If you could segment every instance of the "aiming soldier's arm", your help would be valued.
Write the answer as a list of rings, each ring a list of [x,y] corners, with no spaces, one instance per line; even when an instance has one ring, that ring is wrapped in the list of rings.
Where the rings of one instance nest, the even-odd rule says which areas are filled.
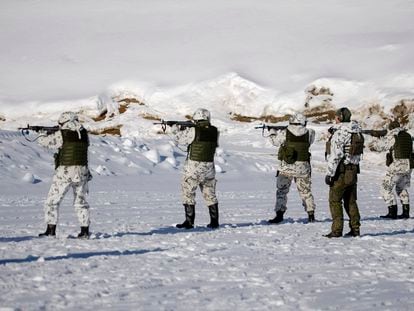
[[[315,138],[315,131],[312,129],[308,129],[309,133],[309,143],[311,146],[314,142]]]
[[[62,147],[63,141],[62,135],[60,131],[58,131],[49,135],[41,136],[39,137],[38,142],[40,145],[49,149],[58,149]]]
[[[280,130],[270,129],[269,131],[270,135],[269,138],[272,144],[277,147],[281,145],[285,142],[286,138],[286,130]]]
[[[172,134],[174,142],[179,145],[188,145],[192,143],[194,141],[195,137],[195,129],[194,127],[190,127],[186,128],[183,130],[181,130],[179,125],[173,125],[171,129]]]
[[[374,151],[381,152],[385,152],[390,150],[393,146],[395,142],[395,139],[393,134],[387,134],[385,137],[374,139],[369,143],[369,148]]]

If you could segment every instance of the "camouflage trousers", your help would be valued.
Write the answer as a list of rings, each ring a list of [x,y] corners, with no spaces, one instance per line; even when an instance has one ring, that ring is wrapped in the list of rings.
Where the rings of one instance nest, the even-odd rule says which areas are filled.
[[[45,218],[46,223],[55,225],[58,223],[59,207],[64,197],[71,187],[73,191],[73,204],[75,208],[80,225],[81,226],[89,226],[90,221],[89,206],[86,200],[86,196],[88,192],[88,185],[89,171],[87,167],[83,166],[59,166],[56,170],[52,182],[47,199],[44,206]]]
[[[315,210],[315,205],[313,196],[311,190],[311,178],[310,174],[305,177],[295,177],[284,175],[279,173],[277,177],[277,185],[276,198],[275,211],[287,211],[287,195],[290,189],[292,181],[295,181],[299,194],[302,200],[302,204],[306,212],[311,212]]]
[[[359,230],[360,226],[360,216],[357,204],[357,173],[358,169],[357,166],[352,165],[342,171],[339,175],[332,186],[330,186],[329,195],[329,204],[332,220],[331,232],[335,234],[342,235],[344,223],[343,214],[343,208],[350,219],[349,226],[352,230]]]
[[[408,190],[410,186],[411,172],[403,173],[393,173],[392,171],[388,171],[383,179],[381,186],[381,194],[384,200],[388,206],[397,205],[396,197],[393,192],[394,188],[402,204],[409,204],[409,195]]]
[[[208,162],[201,162],[188,160],[184,167],[184,171],[181,182],[182,198],[183,204],[193,205],[197,204],[195,199],[198,186],[202,193],[204,199],[208,207],[209,206],[218,203],[216,195],[216,182],[215,176],[214,163]]]

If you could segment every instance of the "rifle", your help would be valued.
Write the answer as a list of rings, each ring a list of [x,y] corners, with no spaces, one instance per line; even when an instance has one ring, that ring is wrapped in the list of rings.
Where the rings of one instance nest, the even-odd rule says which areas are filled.
[[[362,130],[363,135],[364,134],[367,134],[378,138],[383,137],[387,134],[388,131],[385,129],[383,130]],[[414,143],[414,136],[412,136],[412,140]]]
[[[262,135],[264,138],[264,131],[266,128],[269,132],[272,128],[273,129],[277,131],[284,130],[289,126],[280,126],[264,124],[259,125],[261,126],[255,126],[255,129],[262,129]]]
[[[180,126],[180,130],[184,130],[186,128],[191,127],[195,127],[195,123],[191,121],[171,121],[161,120],[161,122],[154,122],[153,124],[157,125],[161,125],[162,127],[163,132],[165,133],[167,126],[171,126],[176,125]]]
[[[364,134],[370,135],[376,137],[382,137],[386,135],[387,134],[387,130],[385,129],[383,130],[361,130],[361,133]],[[332,135],[337,129],[334,127],[330,127],[328,130],[328,132]]]
[[[23,127],[18,128],[21,132],[25,139],[31,142],[35,141],[36,140],[43,135],[40,135],[36,138],[33,140],[28,139],[27,136],[29,133],[29,131],[33,131],[37,133],[42,132],[43,132],[47,135],[53,134],[54,133],[60,130],[60,128],[57,124],[57,126],[30,126],[28,123],[27,127],[21,128]]]
[[[385,136],[387,134],[387,130],[385,129],[383,130],[362,130],[363,135],[364,134],[367,134],[378,138],[381,137]]]

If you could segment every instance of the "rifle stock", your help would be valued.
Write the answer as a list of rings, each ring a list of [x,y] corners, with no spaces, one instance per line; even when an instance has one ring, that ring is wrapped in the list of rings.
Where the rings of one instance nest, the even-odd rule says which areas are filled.
[[[386,135],[387,134],[387,130],[385,129],[383,130],[362,130],[362,133],[365,134],[370,135],[376,137],[382,137]]]

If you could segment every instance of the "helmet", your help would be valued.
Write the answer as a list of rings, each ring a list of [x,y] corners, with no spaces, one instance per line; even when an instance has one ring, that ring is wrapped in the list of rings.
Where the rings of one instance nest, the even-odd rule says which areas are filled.
[[[307,118],[301,113],[294,113],[289,119],[289,124],[300,125],[306,126],[307,122]]]
[[[340,122],[350,122],[352,114],[350,110],[348,108],[344,107],[343,107],[339,109],[335,112],[335,114],[338,118]]]
[[[195,121],[205,120],[210,121],[210,112],[206,109],[202,108],[198,108],[194,113],[192,119]]]
[[[78,118],[77,114],[73,112],[63,112],[60,116],[58,120],[59,125],[62,125],[68,122],[80,121],[78,119]]]

